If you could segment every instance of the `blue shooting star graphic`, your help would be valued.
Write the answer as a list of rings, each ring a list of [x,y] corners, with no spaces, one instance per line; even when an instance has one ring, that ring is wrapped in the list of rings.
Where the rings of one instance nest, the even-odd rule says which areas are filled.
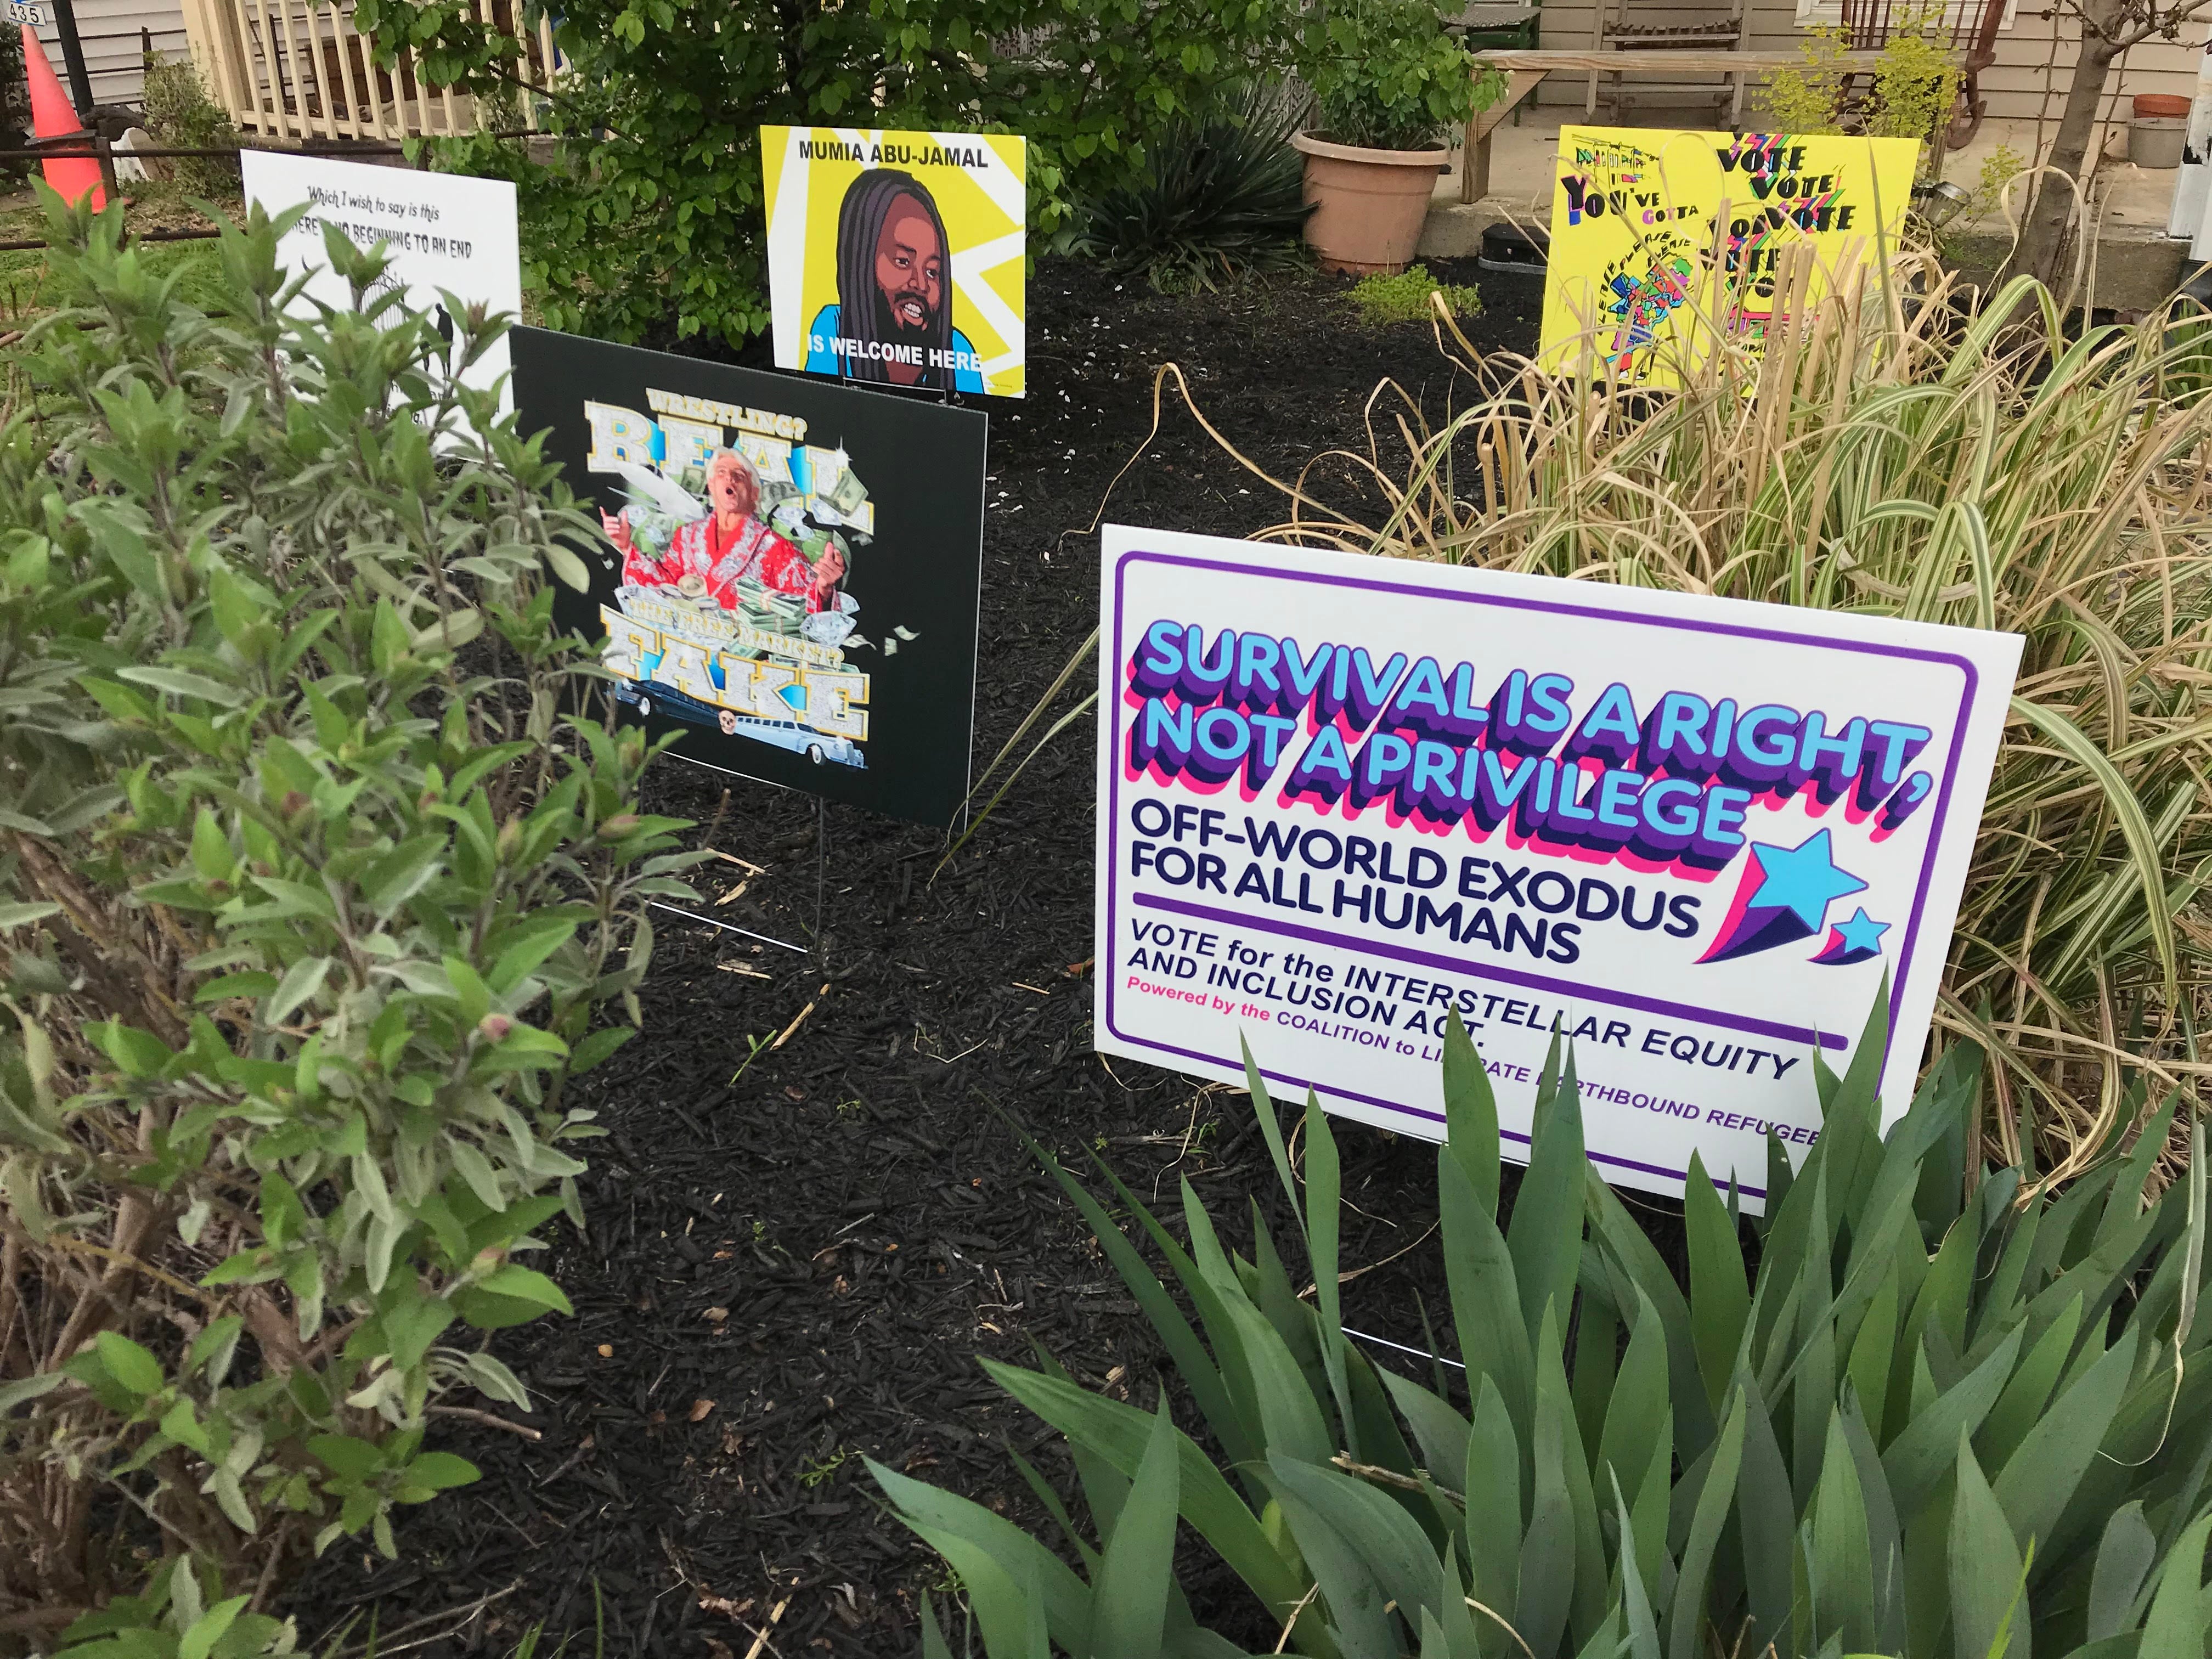
[[[1865,961],[1881,954],[1881,937],[1890,930],[1891,924],[1871,920],[1863,907],[1859,907],[1849,920],[1832,926],[1825,947],[1810,960],[1822,965],[1846,965]]]
[[[1827,908],[1833,901],[1865,890],[1869,884],[1833,863],[1831,832],[1824,827],[1794,848],[1754,842],[1735,901],[1701,962],[1727,961],[1777,948],[1820,933],[1825,926]]]

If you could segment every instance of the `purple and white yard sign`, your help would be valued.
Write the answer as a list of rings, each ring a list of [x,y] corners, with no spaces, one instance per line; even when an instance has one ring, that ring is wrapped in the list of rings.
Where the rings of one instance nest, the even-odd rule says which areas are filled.
[[[1820,1124],[1812,1055],[1844,1067],[1886,971],[1893,987],[1883,1098],[1893,1117],[1910,1097],[2021,647],[2017,635],[1114,526],[1104,532],[1097,881],[1097,1046],[1204,1077],[1241,1083],[1240,1037],[1271,1081],[1353,1119],[1434,1138],[1443,1132],[1439,1058],[1448,1010],[1458,1010],[1492,1074],[1509,1155],[1525,1154],[1534,1086],[1554,1025],[1576,1045],[1590,1155],[1614,1183],[1679,1194],[1691,1151],[1759,1206],[1770,1124],[1801,1158]]]

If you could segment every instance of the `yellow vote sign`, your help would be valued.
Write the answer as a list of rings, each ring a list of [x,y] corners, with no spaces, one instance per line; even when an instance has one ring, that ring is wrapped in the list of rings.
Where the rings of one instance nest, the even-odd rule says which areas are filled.
[[[1588,357],[1593,370],[1654,388],[1672,387],[1713,351],[1718,333],[1757,353],[1791,302],[1781,283],[1802,259],[1790,250],[1809,246],[1812,262],[1797,306],[1806,312],[1899,242],[1917,165],[1918,142],[1906,139],[1662,131],[1569,125],[1559,131],[1540,360],[1551,371],[1572,372]]]
[[[1014,136],[766,125],[761,128],[773,345],[776,366],[866,385],[915,386],[1020,397],[1025,386],[1025,141]]]

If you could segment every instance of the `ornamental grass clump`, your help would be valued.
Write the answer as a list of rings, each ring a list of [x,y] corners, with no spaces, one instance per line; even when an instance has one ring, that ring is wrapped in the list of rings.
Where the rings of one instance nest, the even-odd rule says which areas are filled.
[[[580,585],[583,519],[492,397],[453,382],[439,331],[379,283],[386,261],[331,236],[327,258],[352,285],[356,308],[296,323],[268,218],[222,232],[222,305],[198,312],[125,240],[120,213],[67,210],[48,192],[54,270],[65,301],[15,356],[0,455],[0,1651],[231,1655],[289,1645],[266,1606],[289,1571],[345,1536],[393,1553],[392,1510],[476,1478],[468,1462],[431,1444],[441,1414],[528,1401],[486,1335],[568,1304],[530,1259],[538,1230],[580,1214],[575,1183],[591,1114],[568,1104],[567,1085],[632,1036],[651,938],[646,896],[683,894],[669,821],[635,811],[646,743],[600,720],[591,653],[555,629],[547,566]],[[474,363],[506,325],[475,312],[463,319],[450,362]]]
[[[1299,112],[1278,92],[1254,81],[1233,94],[1218,94],[1202,112],[1173,118],[1148,144],[1141,167],[1082,204],[1083,225],[1072,248],[1118,274],[1143,275],[1152,289],[1165,292],[1213,291],[1252,272],[1294,269],[1304,261],[1298,234],[1312,208],[1304,198],[1303,159],[1288,143]]]
[[[2018,632],[2027,644],[1935,1018],[1942,1030],[1974,1036],[1990,1049],[1993,1132],[2012,1163],[2029,1133],[2054,1155],[2042,1179],[2063,1179],[2111,1138],[2130,1079],[2148,1076],[2160,1093],[2202,1072],[2192,1036],[2212,975],[2212,933],[2191,911],[2212,870],[2212,419],[2199,345],[2166,315],[2071,335],[2051,294],[2024,277],[1980,300],[1917,258],[1814,306],[1804,304],[1809,264],[1783,264],[1778,325],[1758,354],[1708,315],[1683,332],[1679,392],[1655,395],[1608,376],[1603,327],[1573,373],[1548,374],[1518,359],[1481,359],[1444,312],[1437,331],[1480,390],[1437,428],[1401,397],[1401,465],[1378,443],[1348,459],[1383,502],[1381,514],[1340,510],[1289,484],[1295,517],[1261,537],[1443,562]]]
[[[1255,539],[2021,633],[2026,647],[1934,1018],[1940,1032],[1976,1038],[1991,1056],[1980,1131],[2033,1181],[2064,1181],[2127,1125],[2123,1105],[2135,1083],[2162,1094],[2206,1073],[2195,1033],[2212,1012],[2212,931],[2198,903],[2212,869],[2212,402],[2203,328],[2172,313],[2071,333],[2057,298],[2025,276],[1986,296],[1959,288],[1927,255],[1911,255],[1808,305],[1809,264],[1784,251],[1774,325],[1754,342],[1728,316],[1693,310],[1665,363],[1680,388],[1657,392],[1613,376],[1610,323],[1543,364],[1504,353],[1482,358],[1442,302],[1430,302],[1439,343],[1467,377],[1441,426],[1392,381],[1370,398],[1365,448],[1324,453],[1288,481],[1251,464],[1192,405],[1207,435],[1291,503],[1291,518],[1253,532]],[[1036,750],[1089,707],[1088,699],[1025,749],[1096,635],[978,781],[1002,797]],[[1158,373],[1155,408],[1170,380],[1189,391],[1174,364]]]
[[[1278,1239],[1254,1206],[1249,1249],[1236,1250],[1186,1179],[1179,1237],[1102,1164],[1115,1203],[1166,1266],[1162,1275],[1086,1189],[1040,1151],[1152,1325],[1181,1386],[1152,1413],[1087,1391],[1055,1364],[986,1369],[1069,1444],[1086,1519],[1021,1464],[1057,1531],[1051,1545],[968,1500],[872,1464],[898,1515],[957,1571],[989,1659],[1228,1658],[1245,1650],[1199,1625],[1176,1571],[1178,1524],[1243,1583],[1273,1650],[1337,1659],[1692,1658],[1710,1654],[2199,1659],[2212,1626],[2203,1565],[2212,1522],[2212,1374],[2198,1310],[2205,1235],[2203,1152],[2193,1128],[2184,1177],[2158,1192],[2153,1170],[2177,1106],[2169,1097],[2128,1145],[2112,1143],[2061,1195],[1972,1155],[1978,1052],[1953,1047],[1885,1140],[1875,1083],[1888,1032],[1880,1004],[1844,1077],[1817,1066],[1824,1131],[1795,1172],[1771,1136],[1756,1248],[1693,1156],[1686,1189],[1686,1284],[1587,1161],[1573,1063],[1548,1062],[1538,1091],[1529,1168],[1501,1219],[1498,1120],[1481,1060],[1455,1021],[1443,1060],[1449,1139],[1437,1154],[1441,1245],[1461,1375],[1413,1379],[1371,1363],[1341,1324],[1339,1158],[1328,1116],[1308,1102],[1302,1188],[1258,1072],[1246,1061],[1257,1122],[1289,1199],[1296,1237]],[[932,1615],[924,1652],[945,1651]]]

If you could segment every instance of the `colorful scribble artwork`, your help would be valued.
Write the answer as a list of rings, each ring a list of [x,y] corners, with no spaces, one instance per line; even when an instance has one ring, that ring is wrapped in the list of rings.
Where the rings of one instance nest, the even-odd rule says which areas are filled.
[[[1608,276],[1601,309],[1615,321],[1607,355],[1616,374],[1631,373],[1638,353],[1649,348],[1674,312],[1690,299],[1696,279],[1695,266],[1686,253],[1676,252],[1632,262],[1630,269],[1615,269]],[[1640,274],[1632,274],[1636,264],[1644,266]]]

